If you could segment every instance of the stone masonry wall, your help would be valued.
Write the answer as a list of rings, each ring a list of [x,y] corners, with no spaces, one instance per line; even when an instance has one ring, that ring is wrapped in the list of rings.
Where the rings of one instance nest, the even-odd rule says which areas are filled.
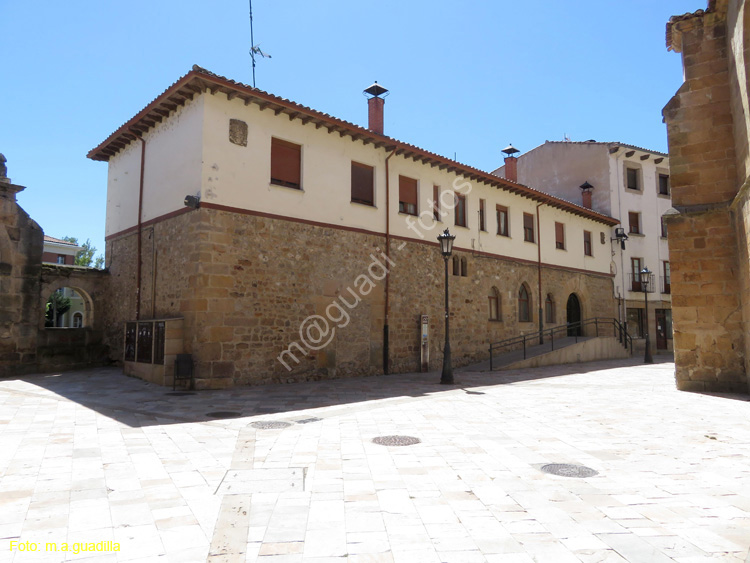
[[[384,237],[203,207],[148,227],[144,233],[141,319],[151,318],[152,264],[156,263],[154,316],[158,318],[185,316],[185,349],[195,357],[198,388],[221,388],[235,385],[333,378],[378,374],[383,372],[384,274],[387,263],[383,254]],[[537,266],[458,252],[458,256],[468,258],[468,277],[450,276],[452,315],[452,349],[455,366],[486,358],[489,342],[537,330]],[[390,346],[391,372],[416,371],[419,367],[419,315],[430,314],[430,369],[439,369],[442,361],[444,267],[437,246],[393,240],[391,262]],[[565,324],[565,306],[569,293],[576,293],[581,301],[583,317],[614,315],[611,278],[544,267],[544,291],[554,293],[558,324]],[[111,317],[110,346],[122,358],[122,323],[132,319],[134,309],[135,233],[108,241],[108,260],[113,291]],[[531,290],[534,322],[518,324],[516,295],[524,280]],[[488,321],[488,295],[493,284],[501,292],[503,322]]]
[[[38,310],[43,233],[41,229],[16,202],[16,195],[23,187],[0,181],[0,376],[29,372],[34,370],[36,365],[37,331],[40,314]]]
[[[744,233],[747,215],[745,208],[734,200],[745,178],[738,179],[738,162],[744,159],[736,150],[746,151],[747,142],[737,144],[738,86],[730,40],[734,33],[727,25],[727,13],[738,9],[738,1],[715,0],[706,12],[674,19],[670,24],[668,35],[669,47],[682,52],[685,82],[663,111],[668,131],[673,206],[681,213],[668,219],[677,385],[679,389],[701,391],[747,391],[744,324],[748,318],[748,257]],[[746,308],[743,321],[743,300]]]

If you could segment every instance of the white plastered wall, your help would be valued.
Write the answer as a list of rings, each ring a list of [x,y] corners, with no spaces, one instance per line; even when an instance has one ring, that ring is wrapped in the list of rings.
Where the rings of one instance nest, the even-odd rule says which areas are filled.
[[[141,220],[144,222],[183,208],[184,195],[195,195],[200,192],[203,109],[203,96],[198,97],[179,108],[163,121],[144,134],[146,149],[144,173],[144,189]],[[110,159],[108,173],[106,236],[112,235],[137,225],[141,159],[141,141],[134,141]]]

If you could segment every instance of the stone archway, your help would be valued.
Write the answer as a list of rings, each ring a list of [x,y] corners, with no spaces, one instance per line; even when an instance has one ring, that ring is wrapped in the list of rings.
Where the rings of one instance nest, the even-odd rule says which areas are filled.
[[[582,329],[580,325],[570,326],[575,323],[579,323],[582,319],[582,310],[580,301],[575,293],[571,293],[567,299],[566,310],[566,322],[569,324],[567,334],[569,336],[582,336]]]
[[[50,328],[50,321],[52,321],[52,328],[91,328],[94,323],[94,305],[93,300],[89,293],[84,289],[78,286],[64,285],[51,290],[46,284],[43,288],[42,299],[43,308],[42,313],[43,318],[42,323],[45,328]],[[57,293],[71,304],[70,310],[65,312],[62,317],[63,323],[60,325],[61,318],[50,318],[55,316],[54,314],[50,315],[48,308],[48,304],[51,297]],[[72,322],[76,318],[80,319],[79,323]]]

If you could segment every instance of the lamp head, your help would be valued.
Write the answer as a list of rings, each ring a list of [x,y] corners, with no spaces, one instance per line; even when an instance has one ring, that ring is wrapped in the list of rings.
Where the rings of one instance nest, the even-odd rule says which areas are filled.
[[[446,258],[451,256],[452,252],[454,239],[456,238],[455,235],[451,235],[447,227],[437,238],[440,244],[441,250],[441,254]]]

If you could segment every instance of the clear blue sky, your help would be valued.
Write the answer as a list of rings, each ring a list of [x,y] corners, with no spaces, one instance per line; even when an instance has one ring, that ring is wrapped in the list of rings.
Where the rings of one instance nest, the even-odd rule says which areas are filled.
[[[620,141],[664,152],[668,148],[660,111],[683,81],[680,56],[665,50],[665,25],[670,16],[706,8],[705,0],[562,1],[552,0],[447,2],[442,0],[360,1],[254,0],[255,40],[272,58],[257,62],[257,87],[358,124],[366,125],[366,103],[361,91],[376,80],[391,91],[385,106],[385,134],[488,171],[501,164],[501,149],[511,142],[524,153],[549,139]],[[130,0],[126,2],[24,2],[0,0],[3,87],[0,91],[0,151],[8,158],[9,177],[28,188],[18,196],[21,204],[51,237],[75,236],[104,250],[107,164],[88,160],[86,154],[195,64],[238,81],[251,83],[248,0]]]

